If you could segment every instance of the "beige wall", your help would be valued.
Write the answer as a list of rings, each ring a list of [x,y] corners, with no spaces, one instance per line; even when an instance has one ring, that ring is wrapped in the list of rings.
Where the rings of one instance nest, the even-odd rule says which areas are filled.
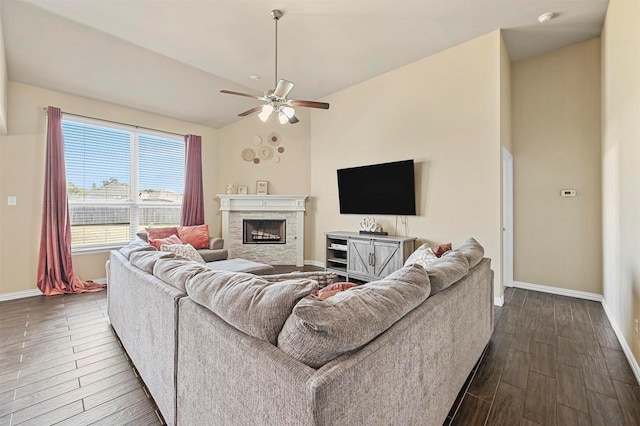
[[[501,295],[501,252],[500,147],[501,143],[500,54],[500,31],[489,34],[339,92],[324,99],[332,104],[329,111],[311,111],[311,199],[308,210],[306,258],[324,262],[324,232],[340,230],[357,231],[362,215],[343,215],[339,214],[336,169],[404,159],[414,159],[416,166],[417,205],[418,215],[409,217],[409,235],[431,243],[453,242],[456,247],[472,235],[483,245],[496,273],[496,296]],[[376,216],[377,221],[392,235],[395,231],[395,216]],[[404,227],[399,224],[398,235],[404,235]]]
[[[597,38],[512,64],[512,115],[514,170],[514,281],[543,285],[600,294],[602,290],[601,243],[600,130],[600,39]],[[576,189],[576,198],[561,198],[561,189]]]
[[[237,185],[247,186],[250,194],[256,194],[256,181],[265,180],[269,181],[268,194],[308,195],[310,188],[310,142],[309,138],[310,124],[309,110],[305,108],[297,108],[296,115],[301,121],[294,125],[280,125],[274,114],[265,124],[255,114],[219,129],[220,153],[221,162],[217,165],[219,182],[217,193],[225,194],[227,183],[233,182]],[[241,154],[244,149],[250,148],[257,152],[261,148],[267,146],[271,147],[268,142],[269,136],[273,132],[279,133],[281,139],[280,145],[274,147],[274,158],[255,164],[242,159]],[[259,145],[254,145],[253,140],[257,136],[263,140]],[[283,153],[275,152],[278,147],[285,148]],[[280,158],[279,162],[275,162],[275,156]]]
[[[7,92],[8,82],[5,50],[2,27],[2,20],[0,15],[0,134],[6,134],[7,130]]]
[[[44,106],[50,105],[59,107],[64,111],[183,134],[192,133],[201,135],[203,139],[203,174],[205,198],[205,218],[212,235],[220,235],[220,220],[216,217],[215,190],[219,186],[216,168],[218,161],[217,130],[135,110],[16,83],[10,82],[8,88],[8,134],[0,137],[0,233],[0,257],[2,264],[0,271],[0,294],[36,289],[36,280],[42,209],[44,170],[44,157],[46,146]],[[73,256],[74,268],[82,280],[105,277],[104,266],[108,253]],[[17,196],[18,202],[16,206],[6,206],[6,198],[11,195]]]
[[[637,361],[640,361],[640,339],[634,332],[634,319],[640,319],[640,133],[640,3],[636,0],[610,0],[602,36],[602,149],[604,285],[604,299],[619,326]]]

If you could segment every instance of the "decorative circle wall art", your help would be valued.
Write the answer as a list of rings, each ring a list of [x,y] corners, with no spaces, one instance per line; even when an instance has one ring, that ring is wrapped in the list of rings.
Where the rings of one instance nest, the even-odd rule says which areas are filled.
[[[273,160],[275,163],[279,163],[281,159],[280,158],[279,156],[274,156]]]
[[[254,150],[250,148],[247,148],[243,150],[241,154],[242,159],[246,161],[253,161],[256,155]]]
[[[285,149],[284,147],[278,147],[277,151],[279,152],[277,153],[282,153],[286,150]]]
[[[259,148],[258,152],[261,159],[266,160],[270,160],[273,156],[273,149],[268,146],[264,146]]]
[[[256,146],[260,145],[262,142],[262,137],[257,135],[254,135],[252,139],[253,144]]]
[[[260,163],[260,159],[258,158],[254,158],[253,160],[254,164],[258,164]]]
[[[280,144],[281,140],[281,138],[279,134],[275,132],[273,132],[269,135],[268,142],[269,144],[273,146],[276,146]]]

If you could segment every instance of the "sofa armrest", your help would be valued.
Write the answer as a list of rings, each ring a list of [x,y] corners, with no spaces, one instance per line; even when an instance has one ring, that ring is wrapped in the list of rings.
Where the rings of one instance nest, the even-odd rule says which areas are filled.
[[[203,259],[206,263],[215,261],[226,260],[228,257],[228,253],[226,249],[199,249],[198,252]]]
[[[223,249],[224,245],[224,241],[222,238],[216,237],[209,237],[209,249],[215,250],[218,249]]]

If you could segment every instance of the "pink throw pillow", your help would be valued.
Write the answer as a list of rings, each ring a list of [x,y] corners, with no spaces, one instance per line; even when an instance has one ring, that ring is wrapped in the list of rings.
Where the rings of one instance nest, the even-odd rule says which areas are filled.
[[[319,290],[314,290],[311,294],[320,298],[324,300],[340,292],[345,291],[349,289],[357,286],[357,284],[346,282],[337,282],[339,283],[334,283],[323,288]]]
[[[440,257],[452,249],[452,244],[450,243],[445,243],[447,244],[442,244],[433,249],[434,254],[438,257]]]
[[[204,224],[205,225],[187,226],[182,226],[177,229],[178,236],[183,243],[184,244],[191,244],[194,248],[199,249],[205,249],[209,248],[209,238],[208,225]]]
[[[175,235],[169,235],[168,237],[164,238],[149,239],[149,244],[156,248],[157,250],[161,250],[161,245],[166,244],[166,245],[177,244],[183,244],[181,240]]]
[[[155,239],[167,238],[171,235],[175,235],[178,236],[178,229],[175,227],[165,227],[161,228],[146,228],[147,236],[148,236],[148,240]]]

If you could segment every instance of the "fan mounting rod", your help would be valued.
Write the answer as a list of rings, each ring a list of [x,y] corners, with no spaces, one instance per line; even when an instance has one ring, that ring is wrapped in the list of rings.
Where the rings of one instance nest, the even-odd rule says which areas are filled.
[[[283,16],[283,11],[275,9],[271,11],[271,15],[275,23],[275,68],[274,83],[274,87],[277,86],[278,80],[278,23],[279,19]]]

